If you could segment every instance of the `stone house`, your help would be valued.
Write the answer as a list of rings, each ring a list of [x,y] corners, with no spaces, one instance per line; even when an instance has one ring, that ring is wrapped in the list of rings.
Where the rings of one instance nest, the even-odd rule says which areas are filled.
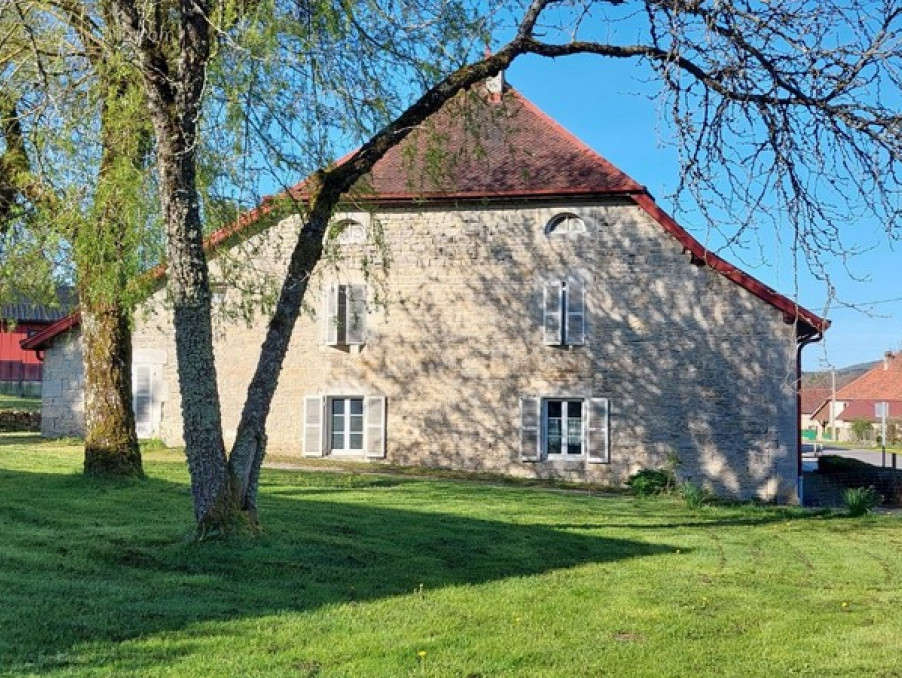
[[[679,475],[726,495],[793,502],[798,482],[798,363],[801,344],[819,338],[828,323],[705,249],[658,206],[644,188],[563,129],[512,88],[497,97],[474,92],[453,100],[378,163],[336,216],[327,255],[315,268],[307,295],[308,308],[296,324],[268,422],[269,450],[289,455],[325,456],[617,484],[642,467],[660,467],[677,455]],[[275,202],[266,202],[239,223],[212,237],[218,246],[210,264],[215,286],[216,361],[226,439],[233,438],[265,329],[266,312],[248,312],[247,298],[265,298],[267,281],[278,281],[300,223],[296,216],[265,220]],[[171,318],[162,287],[146,303],[134,330],[135,406],[141,434],[179,445],[182,428]],[[77,321],[32,339],[30,347],[43,350],[45,378],[55,383],[44,403],[45,435],[77,433],[81,424]],[[305,199],[306,182],[291,189],[294,198]]]

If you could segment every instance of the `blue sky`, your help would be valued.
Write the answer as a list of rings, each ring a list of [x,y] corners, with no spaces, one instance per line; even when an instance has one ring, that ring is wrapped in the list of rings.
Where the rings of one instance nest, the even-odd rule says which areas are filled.
[[[643,81],[647,74],[632,63],[604,61],[593,57],[569,57],[556,60],[529,57],[518,59],[506,73],[509,82],[556,120],[648,189],[666,210],[674,207],[666,198],[676,186],[678,167],[675,151],[665,145],[669,130],[660,118],[656,103],[650,96],[655,90]],[[835,303],[826,313],[833,323],[822,342],[804,349],[802,366],[807,370],[841,366],[878,359],[885,351],[902,349],[902,285],[899,281],[902,264],[902,241],[894,248],[876,223],[849,223],[846,239],[869,250],[846,262],[833,261],[828,269],[840,303],[864,305],[868,312],[840,306]],[[767,226],[747,248],[719,251],[725,258],[815,312],[823,314],[828,295],[826,286],[806,270],[803,262],[798,271],[798,294],[789,246],[780,243],[772,227]],[[699,219],[675,213],[682,225],[706,245],[716,250],[720,243],[707,237]]]

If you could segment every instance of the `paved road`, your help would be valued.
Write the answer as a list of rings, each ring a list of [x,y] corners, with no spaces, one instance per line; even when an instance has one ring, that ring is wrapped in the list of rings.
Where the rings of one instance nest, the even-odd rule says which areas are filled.
[[[835,455],[854,459],[877,466],[882,466],[882,452],[878,449],[850,449],[838,447],[832,447],[828,444],[822,448],[821,455]],[[805,470],[809,470],[809,466],[814,466],[813,471],[816,467],[813,463],[815,459],[811,454],[811,446],[806,444],[803,448],[803,463],[806,467]],[[892,466],[892,453],[886,453],[886,466]],[[897,454],[897,467],[902,469],[902,454]]]

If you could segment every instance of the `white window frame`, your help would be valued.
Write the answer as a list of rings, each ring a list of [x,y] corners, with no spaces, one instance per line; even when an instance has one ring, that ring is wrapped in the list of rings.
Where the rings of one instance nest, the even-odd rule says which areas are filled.
[[[366,426],[365,395],[330,395],[326,397],[325,412],[327,420],[326,425],[326,439],[327,443],[326,450],[327,454],[334,455],[364,456],[366,449]],[[350,404],[351,400],[361,400],[361,429],[359,433],[361,437],[361,448],[352,448],[348,446],[351,434],[350,427]],[[343,435],[344,446],[340,448],[333,448],[333,419],[332,406],[334,401],[344,401],[344,411],[343,416],[345,424]]]
[[[588,414],[587,407],[588,397],[584,395],[563,395],[553,394],[540,396],[540,456],[547,461],[565,461],[584,462],[587,457],[587,418]],[[565,403],[580,401],[580,455],[574,455],[563,452],[553,453],[548,452],[547,444],[548,438],[548,404],[552,401],[559,401]],[[567,434],[567,428],[565,424],[567,417],[562,404],[561,430],[562,434],[562,450]]]

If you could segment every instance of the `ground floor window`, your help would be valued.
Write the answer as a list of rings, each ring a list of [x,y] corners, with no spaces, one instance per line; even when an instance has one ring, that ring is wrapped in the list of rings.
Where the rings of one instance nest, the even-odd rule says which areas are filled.
[[[529,462],[556,461],[584,461],[591,464],[610,462],[609,437],[609,421],[610,415],[608,398],[588,396],[583,397],[547,396],[525,394],[520,396],[520,460]]]
[[[584,450],[583,399],[544,399],[543,406],[544,453],[547,458],[573,458],[581,456]]]
[[[364,413],[363,404],[363,398],[347,397],[334,397],[329,399],[330,423],[330,432],[329,436],[331,452],[353,452],[358,453],[363,450]]]

